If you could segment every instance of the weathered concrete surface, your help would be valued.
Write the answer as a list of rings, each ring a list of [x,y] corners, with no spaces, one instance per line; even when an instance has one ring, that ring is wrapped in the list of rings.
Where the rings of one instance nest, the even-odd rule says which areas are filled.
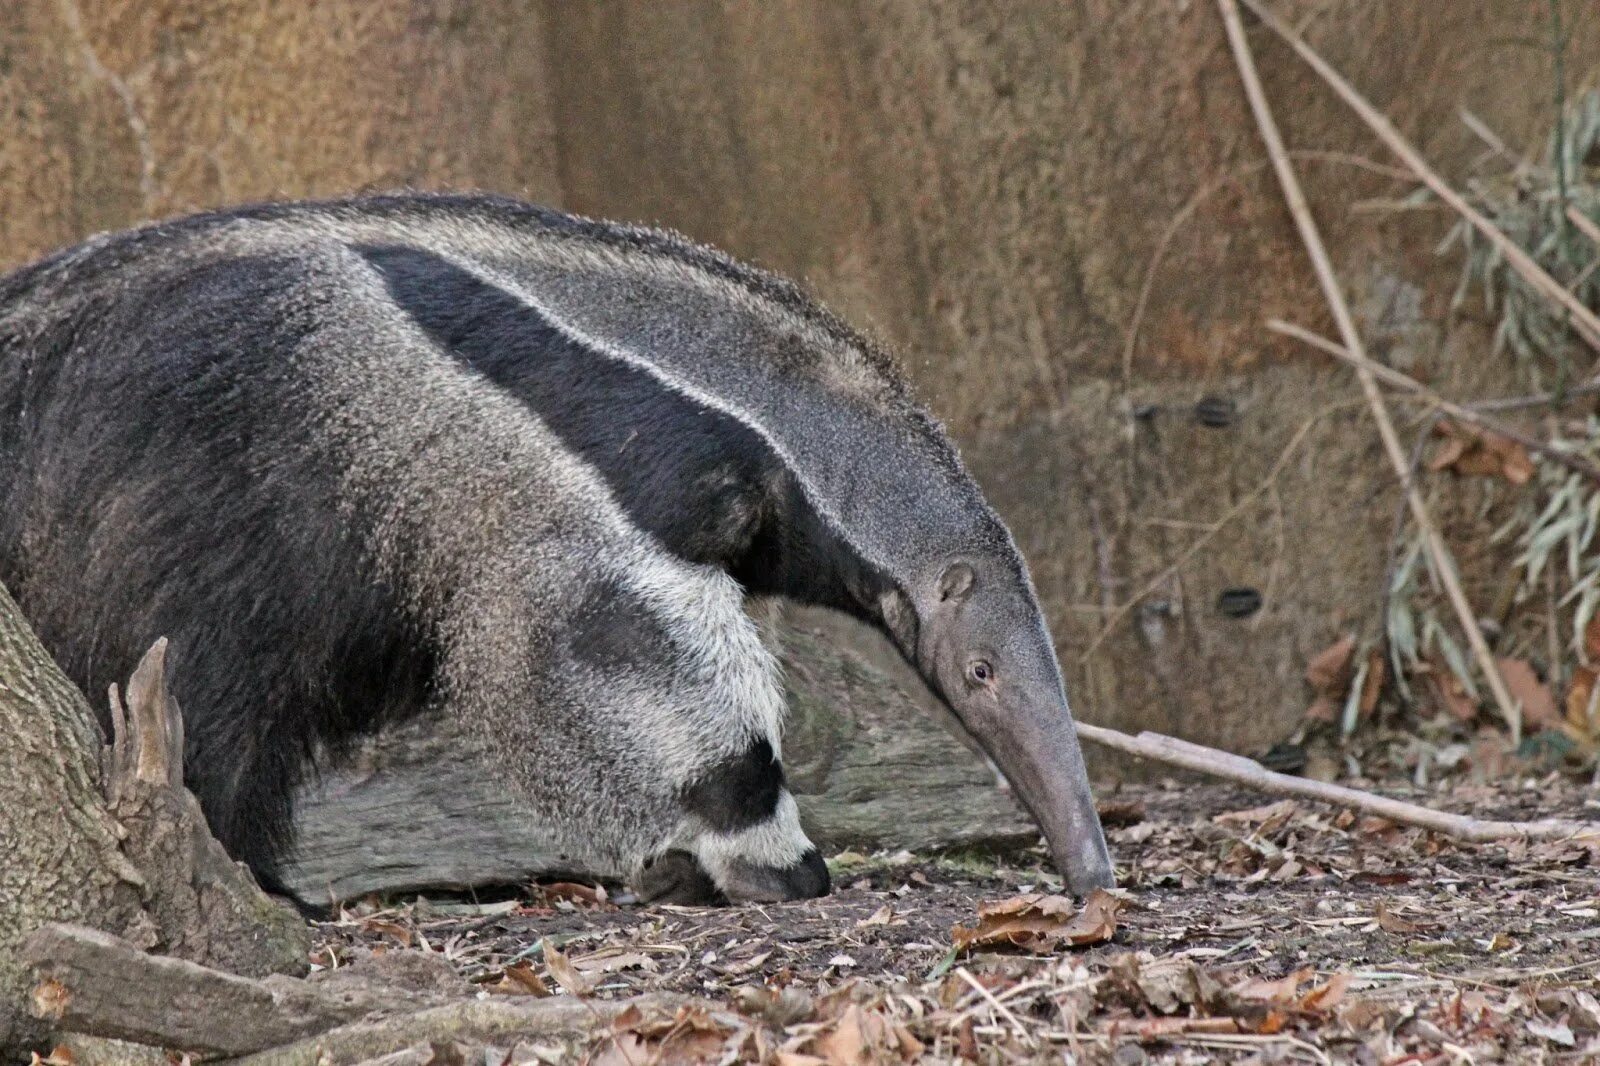
[[[833,2],[430,0],[283,5],[261,0],[16,0],[0,18],[0,260],[13,263],[93,231],[211,203],[399,185],[491,187],[609,216],[664,223],[811,282],[832,304],[892,340],[1028,550],[1054,624],[1079,714],[1107,725],[1162,727],[1232,748],[1261,749],[1294,728],[1305,702],[1299,669],[1349,619],[1369,619],[1395,499],[1369,426],[1357,407],[1326,414],[1259,507],[1246,508],[1083,662],[1110,605],[1134,595],[1262,479],[1294,432],[1319,410],[1357,395],[1348,376],[1264,334],[1259,321],[1275,313],[1326,329],[1324,313],[1245,108],[1213,4],[1205,0],[1016,0],[844,0]],[[1450,5],[1359,0],[1282,0],[1279,7],[1450,176],[1464,177],[1478,148],[1455,114],[1465,104],[1515,145],[1540,143],[1553,115],[1548,56],[1519,42],[1546,24],[1546,0],[1460,0]],[[1437,334],[1394,324],[1394,292],[1416,292],[1422,317],[1443,319],[1438,213],[1352,212],[1352,203],[1407,188],[1350,160],[1302,156],[1304,181],[1367,323],[1393,335],[1378,346],[1462,396],[1491,363],[1470,323],[1448,337],[1467,358],[1443,360]],[[1282,46],[1256,31],[1258,60],[1293,149],[1385,158],[1369,136]],[[1570,84],[1600,76],[1600,16],[1571,3]],[[1270,591],[1263,612],[1241,623],[1215,612],[1216,593],[1233,584]],[[1207,395],[1234,399],[1240,415],[1229,429],[1205,429],[1185,412]],[[1492,599],[1497,569],[1462,535],[1470,595]],[[1160,252],[1127,372],[1123,354],[1146,277]],[[1142,422],[1129,412],[1153,404],[1163,412]]]

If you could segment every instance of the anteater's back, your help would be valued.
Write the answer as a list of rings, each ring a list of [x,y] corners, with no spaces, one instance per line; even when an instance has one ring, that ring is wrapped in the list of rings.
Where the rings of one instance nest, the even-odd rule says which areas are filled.
[[[425,704],[435,691],[437,633],[446,592],[480,580],[474,569],[509,539],[536,539],[539,523],[577,535],[594,523],[580,478],[563,487],[561,458],[519,408],[431,347],[392,307],[374,270],[345,246],[315,233],[213,216],[100,240],[0,279],[0,575],[65,671],[96,702],[159,635],[171,638],[175,690],[189,717],[189,775],[220,840],[259,868],[268,868],[287,828],[289,795],[308,751]]]

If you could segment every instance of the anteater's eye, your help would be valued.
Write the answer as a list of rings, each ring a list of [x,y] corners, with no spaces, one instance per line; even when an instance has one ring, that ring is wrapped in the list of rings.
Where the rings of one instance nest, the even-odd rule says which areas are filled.
[[[992,665],[987,661],[979,659],[973,661],[968,665],[967,674],[970,681],[977,684],[987,684],[993,679],[994,673]]]

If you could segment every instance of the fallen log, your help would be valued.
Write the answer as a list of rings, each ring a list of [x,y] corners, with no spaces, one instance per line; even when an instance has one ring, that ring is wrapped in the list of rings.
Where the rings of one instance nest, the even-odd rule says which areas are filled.
[[[610,1025],[617,1016],[630,1009],[645,1011],[672,1008],[691,999],[665,994],[648,994],[621,1000],[582,1000],[567,996],[544,999],[499,998],[453,1002],[410,1014],[351,1023],[298,1042],[234,1060],[230,1066],[315,1066],[364,1062],[422,1047],[430,1050],[439,1044],[513,1044],[523,1040],[565,1044],[562,1061],[579,1061],[580,1048],[576,1046]],[[441,1059],[432,1053],[418,1058],[399,1057],[394,1064],[437,1062]]]
[[[259,981],[171,957],[148,954],[121,939],[87,927],[58,924],[43,927],[29,941],[24,953],[39,979],[32,998],[35,1013],[63,1033],[126,1043],[120,1046],[94,1045],[95,1060],[141,1061],[140,1048],[167,1049],[263,1066],[353,1063],[434,1042],[585,1038],[627,1008],[673,1007],[686,1000],[668,995],[648,995],[620,1001],[590,1001],[567,997],[549,999],[475,998],[471,986],[449,974],[456,987],[417,988],[416,975],[385,969],[379,956],[359,972],[326,974],[324,982],[270,976]]]
[[[281,879],[300,899],[320,904],[373,893],[513,884],[538,876],[616,878],[622,873],[590,855],[564,850],[531,810],[504,787],[492,753],[456,723],[421,719],[390,729],[365,743],[301,792],[297,800],[297,851]],[[933,850],[964,846],[1013,846],[1037,841],[1037,829],[986,764],[881,670],[806,628],[786,631],[782,650],[791,712],[783,740],[786,775],[810,837],[825,851],[890,849]]]
[[[170,956],[147,954],[121,938],[83,926],[52,923],[40,929],[26,942],[24,957],[39,978],[32,995],[33,1013],[59,1030],[134,1043],[208,1054],[236,1055],[284,1044],[331,1028],[370,1009],[364,1004],[349,1006],[315,994],[307,983],[286,978],[255,980]]]
[[[1268,793],[1308,798],[1383,817],[1398,823],[1417,826],[1468,842],[1485,842],[1517,838],[1547,840],[1582,838],[1600,840],[1600,824],[1558,819],[1526,821],[1487,820],[1438,810],[1349,787],[1270,771],[1252,759],[1146,730],[1136,736],[1080,722],[1077,727],[1080,738],[1124,753],[1247,786]]]

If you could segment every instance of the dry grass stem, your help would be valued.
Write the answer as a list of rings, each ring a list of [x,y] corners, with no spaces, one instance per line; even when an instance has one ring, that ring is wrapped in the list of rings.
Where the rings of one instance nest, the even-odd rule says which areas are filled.
[[[1443,180],[1393,124],[1296,33],[1273,14],[1261,0],[1242,0],[1259,19],[1283,40],[1306,62],[1423,183],[1495,246],[1508,262],[1530,285],[1570,313],[1572,327],[1589,346],[1600,353],[1600,318],[1548,273],[1531,256]],[[1237,32],[1236,56],[1248,50],[1235,3],[1223,3],[1225,19],[1229,19],[1230,41]]]
[[[1358,356],[1335,342],[1294,324],[1277,319],[1269,319],[1266,324],[1268,329],[1303,342],[1355,367],[1364,367],[1387,384],[1418,396],[1446,415],[1511,440],[1583,476],[1600,483],[1600,468],[1582,457],[1531,436],[1486,415],[1479,410],[1450,401],[1404,373],[1364,356]]]
[[[1287,201],[1347,350],[1366,361],[1365,348],[1339,284],[1316,223],[1294,171],[1262,87],[1235,0],[1218,0],[1228,38],[1250,103]],[[1509,692],[1462,588],[1457,570],[1419,492],[1409,479],[1406,456],[1372,371],[1364,365],[1357,367],[1357,375],[1387,455],[1401,483],[1410,510],[1440,580],[1514,742],[1521,742],[1520,708]],[[1260,8],[1253,0],[1246,0],[1254,11]],[[1594,335],[1600,339],[1600,321]]]

